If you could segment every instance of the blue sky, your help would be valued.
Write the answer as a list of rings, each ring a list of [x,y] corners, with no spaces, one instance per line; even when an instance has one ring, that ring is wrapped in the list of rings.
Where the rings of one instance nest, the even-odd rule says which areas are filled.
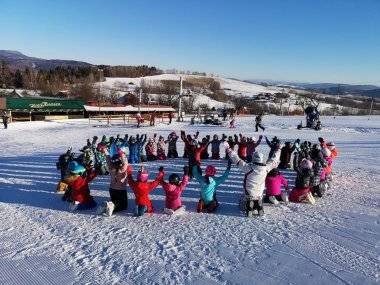
[[[129,65],[142,64],[155,65],[163,69],[174,68],[183,70],[202,71],[244,79],[265,79],[313,82],[372,83],[380,85],[380,0],[215,0],[147,0],[123,1],[73,0],[35,1],[0,0],[0,49],[18,50],[28,55],[44,58],[75,59],[98,64],[124,64]]]

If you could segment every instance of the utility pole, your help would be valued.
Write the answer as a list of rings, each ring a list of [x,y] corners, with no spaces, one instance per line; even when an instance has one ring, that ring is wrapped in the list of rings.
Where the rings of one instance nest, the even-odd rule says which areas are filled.
[[[142,90],[140,87],[139,94],[139,99],[138,112],[140,113],[141,108],[142,94]]]
[[[182,75],[180,78],[180,89],[178,110],[178,116],[177,121],[179,122],[181,121],[182,113],[182,100],[183,86]]]
[[[373,104],[374,98],[372,97],[370,108],[369,116],[371,116],[373,107]]]

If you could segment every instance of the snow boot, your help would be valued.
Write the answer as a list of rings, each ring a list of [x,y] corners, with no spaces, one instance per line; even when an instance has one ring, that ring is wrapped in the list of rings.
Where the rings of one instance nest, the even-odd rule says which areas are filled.
[[[199,213],[204,211],[205,207],[204,203],[202,199],[200,199],[197,206],[197,212]]]
[[[289,200],[288,195],[286,192],[283,192],[281,195],[282,200],[286,205],[289,204]]]
[[[109,217],[112,216],[113,212],[115,208],[115,204],[113,202],[109,201],[110,202],[106,202],[106,207],[105,212],[104,214]]]
[[[251,217],[253,216],[254,206],[254,201],[252,200],[247,200],[246,203],[246,215],[247,217]]]
[[[105,213],[106,211],[107,206],[107,202],[106,201],[104,202],[100,205],[98,207],[96,211],[96,213],[97,215],[101,215]]]
[[[207,212],[209,213],[213,212],[217,209],[218,205],[218,204],[215,200],[211,202],[209,203],[211,204],[207,205]]]
[[[168,215],[173,215],[174,214],[174,210],[168,208],[164,208],[164,213]]]
[[[135,216],[142,216],[147,212],[148,208],[145,206],[140,205],[136,206],[136,211]]]
[[[74,201],[70,203],[69,207],[70,211],[74,211],[78,208],[80,203],[78,201]]]
[[[258,213],[259,216],[263,216],[264,215],[263,202],[262,200],[255,200],[254,203],[254,208],[257,209]]]
[[[269,196],[269,201],[273,204],[277,206],[278,204],[279,206],[279,201],[277,200],[275,196]]]

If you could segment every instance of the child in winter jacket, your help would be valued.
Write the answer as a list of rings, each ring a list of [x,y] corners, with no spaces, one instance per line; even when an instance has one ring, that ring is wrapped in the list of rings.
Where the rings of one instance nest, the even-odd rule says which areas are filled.
[[[192,136],[188,134],[187,136],[184,131],[181,131],[181,138],[183,141],[185,145],[184,147],[184,151],[183,158],[188,158],[188,156],[189,148],[190,148],[193,141],[193,140],[197,140],[199,135],[199,132],[196,132],[196,134]],[[191,169],[190,167],[190,171],[191,173]]]
[[[114,154],[111,158],[107,150],[104,150],[106,157],[106,161],[108,166],[110,177],[110,183],[109,192],[111,201],[107,201],[100,205],[98,209],[98,214],[104,214],[107,216],[112,216],[113,212],[118,212],[127,209],[128,204],[127,189],[127,172],[128,162],[125,157],[124,153],[120,151],[116,154]]]
[[[280,140],[275,136],[270,142],[269,140],[265,135],[266,142],[269,147],[270,147],[270,151],[269,154],[268,159],[271,159],[274,154],[279,147],[280,143]]]
[[[169,177],[169,183],[165,182],[162,178],[161,183],[160,183],[164,190],[166,195],[164,212],[169,215],[176,214],[181,214],[185,212],[185,206],[182,206],[181,195],[188,183],[189,179],[188,172],[189,174],[189,169],[186,165],[184,168],[184,174],[181,182],[178,175],[173,173]]]
[[[157,159],[160,160],[166,160],[166,142],[162,136],[160,136],[157,145]]]
[[[336,147],[334,142],[329,142],[326,144],[327,148],[331,151],[331,158],[334,160],[339,154],[339,152],[337,148]]]
[[[286,142],[284,147],[282,147],[280,157],[280,161],[279,168],[282,169],[287,169],[291,167],[290,164],[291,156],[294,150],[295,150],[295,146],[294,145],[292,146],[290,142]]]
[[[149,138],[147,145],[145,146],[147,161],[153,161],[157,160],[157,150],[156,135],[155,133],[153,138]]]
[[[189,174],[192,179],[193,177],[193,172],[192,174],[193,166],[197,165],[200,166],[201,164],[201,153],[207,148],[210,143],[210,141],[208,141],[204,144],[200,144],[195,140],[189,142],[187,137],[183,138],[185,142],[188,146],[188,152],[189,170]]]
[[[280,174],[277,168],[273,168],[268,174],[265,181],[266,193],[264,200],[264,202],[269,202],[273,204],[278,205],[280,201],[284,201],[282,202],[288,203],[288,182],[285,178],[285,177]],[[281,192],[281,186],[285,187],[285,192]]]
[[[225,140],[226,136],[223,134],[222,138],[220,141],[218,135],[215,134],[213,137],[213,141],[212,139],[210,143],[211,145],[212,160],[213,159],[220,159],[220,144]]]
[[[173,131],[174,132],[170,133],[167,140],[168,144],[168,158],[178,158],[177,146],[176,144],[179,138],[175,132]],[[169,114],[171,114],[170,112]]]
[[[129,149],[129,155],[128,162],[132,164],[139,163],[140,159],[139,154],[139,144],[136,137],[132,136],[131,135],[128,142],[124,143]]]
[[[208,147],[209,143],[210,145],[210,136],[208,135],[202,139],[202,141],[201,145],[205,146],[201,152],[200,156],[202,160],[203,159],[207,159],[209,158]]]
[[[256,143],[256,139],[254,137],[248,138],[247,149],[247,156],[246,161],[249,162],[247,163],[252,162],[252,158],[257,146],[260,145],[261,141],[263,136],[261,134],[258,139]]]
[[[332,164],[333,160],[331,156],[331,151],[326,147],[321,150],[324,159],[326,160],[327,164],[323,169],[322,173],[321,174],[321,182],[323,182],[327,187],[331,187],[332,177]]]
[[[96,172],[92,168],[88,167],[87,169],[82,165],[75,161],[71,161],[68,166],[70,174],[65,178],[65,183],[68,184],[70,191],[70,196],[72,203],[70,204],[70,208],[72,211],[77,210],[84,210],[93,208],[97,205],[92,196],[90,195],[89,184],[96,176]]]
[[[231,165],[230,160],[227,167],[223,175],[219,177],[215,177],[216,172],[216,168],[214,166],[210,165],[207,166],[205,172],[205,176],[201,175],[199,170],[200,166],[193,166],[193,172],[194,176],[200,185],[201,189],[201,194],[200,192],[201,197],[198,203],[197,208],[197,212],[213,212],[218,208],[219,204],[216,198],[216,188],[226,180],[228,176],[230,171]]]
[[[247,156],[247,152],[248,144],[246,137],[245,137],[241,134],[239,134],[239,138],[236,134],[235,137],[235,142],[238,146],[238,155],[240,159],[245,160],[246,160]]]
[[[321,197],[324,195],[325,189],[325,185],[321,183],[321,176],[323,169],[323,168],[327,166],[327,162],[323,157],[323,155],[321,151],[320,145],[316,144],[314,144],[310,152],[310,158],[313,164],[313,176],[310,184],[312,193],[314,196]]]
[[[138,145],[138,151],[137,155],[138,157],[138,161],[139,163],[144,162],[146,161],[146,157],[143,153],[144,146],[147,140],[147,136],[146,134],[144,135],[140,135],[142,136],[137,135],[136,137]]]
[[[277,146],[272,157],[268,161],[264,162],[264,157],[262,153],[254,152],[252,163],[247,163],[238,157],[237,153],[232,150],[226,142],[224,145],[229,156],[233,163],[237,165],[245,174],[244,181],[244,194],[240,202],[241,209],[246,211],[247,217],[252,217],[254,210],[257,210],[259,215],[264,215],[263,203],[262,202],[266,176],[271,170],[277,167],[279,162],[280,148],[280,144],[277,144]]]
[[[153,213],[153,208],[152,203],[149,197],[149,193],[157,187],[161,181],[164,176],[163,166],[159,168],[159,173],[155,180],[148,183],[149,173],[142,168],[140,170],[137,176],[137,181],[134,180],[132,174],[133,170],[130,164],[127,169],[127,179],[130,186],[135,196],[136,210],[136,216],[141,216],[147,213]]]
[[[300,164],[300,166],[297,170],[297,176],[295,186],[292,190],[289,195],[289,201],[297,203],[306,202],[311,204],[315,204],[315,199],[311,193],[310,184],[313,175],[312,166],[312,162],[307,159],[303,159]]]

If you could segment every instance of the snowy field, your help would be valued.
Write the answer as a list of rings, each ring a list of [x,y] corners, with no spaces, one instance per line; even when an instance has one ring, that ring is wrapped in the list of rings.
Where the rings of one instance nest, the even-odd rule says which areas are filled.
[[[316,205],[294,204],[277,207],[266,205],[264,217],[248,219],[239,212],[237,204],[242,188],[243,174],[233,166],[229,179],[216,191],[221,205],[216,214],[198,214],[195,210],[199,195],[199,187],[193,180],[183,193],[183,199],[188,211],[187,215],[170,218],[162,213],[164,195],[161,188],[154,190],[152,198],[156,213],[151,217],[133,218],[134,202],[130,189],[128,211],[109,218],[95,215],[95,210],[74,213],[68,212],[68,206],[55,191],[59,175],[55,168],[57,157],[71,145],[77,151],[92,136],[141,133],[167,135],[170,131],[183,129],[191,133],[199,130],[202,135],[232,133],[228,127],[190,126],[186,123],[170,125],[160,123],[156,128],[144,127],[138,130],[135,126],[118,124],[108,127],[96,122],[89,125],[87,120],[74,120],[54,122],[26,122],[11,124],[8,130],[0,129],[0,284],[379,284],[379,249],[380,227],[379,220],[380,150],[380,117],[322,117],[323,131],[299,130],[294,127],[304,118],[266,116],[263,123],[267,128],[264,134],[270,137],[275,135],[284,140],[306,139],[315,142],[319,136],[335,142],[341,153],[334,163],[334,186]],[[98,177],[90,186],[97,203],[108,199],[109,177]],[[180,172],[186,161],[179,159],[153,163],[148,166],[153,179],[159,166],[164,165],[167,176],[173,171]],[[253,118],[237,119],[235,132],[253,135]],[[204,161],[216,165],[220,174],[226,165],[225,161]],[[285,175],[293,185],[295,174],[286,170]],[[268,148],[264,142],[258,150],[268,153]]]

